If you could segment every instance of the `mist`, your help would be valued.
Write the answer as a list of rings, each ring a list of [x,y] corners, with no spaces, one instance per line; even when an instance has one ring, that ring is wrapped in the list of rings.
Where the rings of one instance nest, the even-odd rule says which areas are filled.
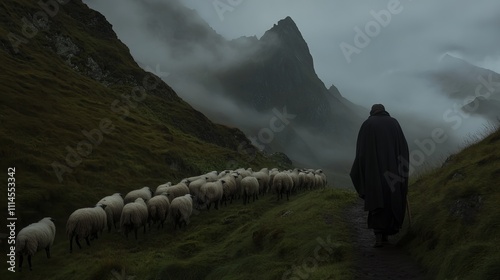
[[[375,103],[383,103],[390,114],[400,122],[412,151],[422,150],[418,144],[432,138],[432,134],[436,129],[443,130],[448,139],[444,144],[435,143],[437,151],[425,156],[426,165],[437,164],[464,145],[470,135],[482,130],[486,119],[452,112],[461,120],[459,126],[445,117],[448,112],[464,102],[444,95],[441,87],[428,78],[428,74],[440,67],[440,59],[447,53],[473,64],[500,72],[500,37],[497,32],[500,25],[500,2],[492,0],[471,1],[463,0],[449,0],[441,1],[379,0],[366,2],[319,0],[311,2],[296,0],[219,1],[227,5],[225,10],[216,9],[213,1],[184,0],[180,1],[140,0],[103,1],[83,0],[92,8],[104,14],[121,40],[127,45],[136,61],[144,68],[160,68],[162,72],[168,71],[170,75],[165,80],[184,100],[216,122],[241,128],[250,137],[261,128],[267,126],[273,112],[257,112],[244,104],[240,104],[227,97],[218,85],[203,75],[205,69],[218,70],[229,67],[250,56],[258,50],[257,40],[279,20],[291,15],[300,30],[310,49],[317,74],[326,85],[334,84],[345,98],[366,108]],[[340,169],[349,165],[354,157],[353,146],[333,149],[328,139],[318,137],[305,128],[293,126],[294,133],[301,136],[300,143],[292,143],[288,150],[305,143],[313,153],[308,157],[306,153],[293,159],[306,165],[326,166],[333,165]],[[173,34],[177,36],[196,36],[196,43],[180,49],[167,40],[175,29],[163,29],[162,24],[173,24],[176,16],[189,19],[192,26],[201,26],[197,34]],[[391,14],[363,47],[355,44],[356,28],[366,33],[366,26],[377,20],[374,14]],[[356,47],[357,51],[348,55],[340,46],[344,43]],[[176,14],[178,4],[193,9],[189,14]],[[248,35],[246,40],[239,40],[237,48],[226,42]],[[203,34],[220,33],[220,39],[210,40]],[[173,12],[169,15],[161,14],[166,6]],[[207,22],[213,30],[203,30],[203,22]]]

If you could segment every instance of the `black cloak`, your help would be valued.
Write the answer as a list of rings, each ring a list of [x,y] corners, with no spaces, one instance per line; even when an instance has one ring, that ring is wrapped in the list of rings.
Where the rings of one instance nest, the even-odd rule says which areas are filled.
[[[406,204],[406,197],[408,189],[409,157],[408,145],[402,130],[397,120],[392,118],[386,110],[372,114],[362,125],[357,138],[356,155],[350,174],[354,186],[360,197],[364,199],[364,211],[372,211],[383,208],[392,210],[398,228],[402,225],[404,220]]]

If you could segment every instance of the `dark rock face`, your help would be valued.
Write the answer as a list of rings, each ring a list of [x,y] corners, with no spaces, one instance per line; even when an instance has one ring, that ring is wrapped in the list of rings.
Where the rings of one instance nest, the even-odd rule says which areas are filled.
[[[313,60],[306,43],[292,19],[287,17],[264,34],[260,40],[260,51],[243,64],[239,65],[220,76],[221,83],[226,86],[228,93],[237,92],[236,98],[240,99],[259,111],[266,111],[287,106],[288,111],[298,116],[298,121],[304,124],[314,124],[321,127],[321,121],[329,117],[329,111],[326,95],[326,89],[314,71]]]
[[[289,17],[281,20],[265,33],[259,41],[259,51],[243,63],[218,74],[219,79],[226,89],[226,93],[250,105],[258,111],[267,111],[277,108],[287,107],[288,111],[297,116],[296,123],[300,125],[304,125],[313,130],[340,131],[344,132],[343,127],[354,127],[361,121],[358,115],[354,113],[352,108],[342,102],[349,102],[341,96],[337,89],[334,95],[327,89],[314,70],[314,63],[307,44],[293,20]]]

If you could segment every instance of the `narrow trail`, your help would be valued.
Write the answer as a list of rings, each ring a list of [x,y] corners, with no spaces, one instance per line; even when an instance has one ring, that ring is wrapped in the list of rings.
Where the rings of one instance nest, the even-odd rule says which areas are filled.
[[[381,248],[373,248],[375,240],[373,230],[367,229],[366,218],[368,213],[363,211],[363,202],[360,200],[347,210],[346,217],[351,227],[353,244],[356,252],[355,269],[355,279],[368,279],[372,280],[387,279],[399,280],[400,279],[422,280],[427,279],[425,273],[406,251],[396,245],[399,235],[389,237],[389,243]]]

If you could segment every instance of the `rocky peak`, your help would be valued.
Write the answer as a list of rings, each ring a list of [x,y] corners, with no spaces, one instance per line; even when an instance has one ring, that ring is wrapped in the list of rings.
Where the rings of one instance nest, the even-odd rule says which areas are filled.
[[[303,65],[307,66],[309,70],[314,71],[313,59],[307,44],[297,26],[290,16],[289,16],[281,20],[276,24],[261,37],[261,42],[277,46],[275,50],[295,60]]]

